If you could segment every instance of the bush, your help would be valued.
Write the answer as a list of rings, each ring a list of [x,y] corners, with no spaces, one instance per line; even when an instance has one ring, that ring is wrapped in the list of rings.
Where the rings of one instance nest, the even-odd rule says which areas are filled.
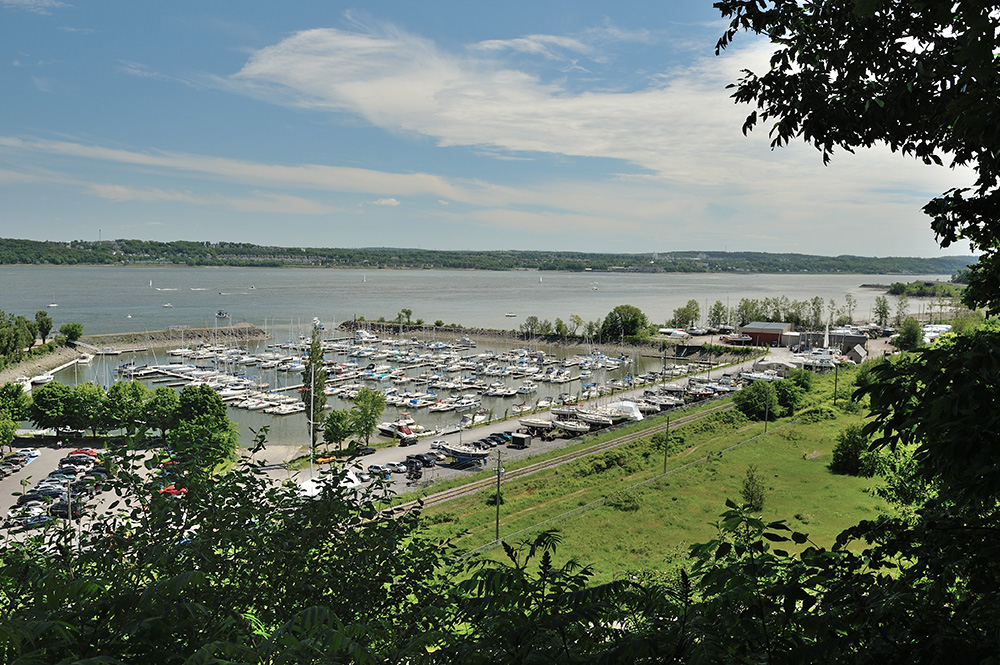
[[[636,495],[632,492],[623,490],[617,491],[605,497],[605,504],[610,507],[623,512],[634,512],[639,510],[641,503]]]
[[[832,420],[838,418],[837,413],[832,407],[826,406],[817,406],[803,411],[799,416],[799,421],[805,424],[812,424],[826,420]]]
[[[805,390],[795,383],[789,380],[781,380],[774,383],[775,390],[778,403],[785,409],[789,415],[793,414],[803,401],[805,397]]]
[[[870,477],[876,472],[878,463],[878,455],[869,451],[869,438],[864,434],[862,425],[850,425],[838,434],[829,469],[836,474]]]
[[[762,381],[755,381],[735,394],[733,400],[736,407],[747,417],[753,420],[775,420],[780,414],[780,409],[775,388],[770,382]]]
[[[814,378],[814,374],[810,371],[802,369],[793,369],[788,372],[787,379],[807,392],[812,390]]]

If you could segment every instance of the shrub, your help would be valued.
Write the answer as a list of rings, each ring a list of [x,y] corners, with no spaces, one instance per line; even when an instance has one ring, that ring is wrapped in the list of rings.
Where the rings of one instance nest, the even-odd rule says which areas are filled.
[[[638,498],[633,492],[623,490],[614,492],[605,497],[605,504],[614,509],[624,512],[635,512],[641,507],[641,503]]]
[[[818,406],[806,410],[799,414],[799,421],[805,424],[812,424],[826,420],[837,419],[837,413],[831,406]]]
[[[775,387],[769,382],[763,381],[755,381],[735,394],[733,400],[737,408],[747,417],[753,420],[774,420],[780,415],[779,411],[780,407],[778,403]]]
[[[788,372],[787,379],[808,393],[813,387],[814,374],[810,371],[802,369],[793,369]]]
[[[832,455],[832,460],[829,468],[833,472],[838,474],[870,477],[877,471],[878,455],[869,451],[869,438],[864,434],[862,425],[849,425],[838,436]]]
[[[751,512],[759,512],[763,510],[766,493],[763,478],[759,473],[756,465],[752,464],[747,467],[746,472],[741,489],[741,495],[746,506]]]
[[[788,380],[782,380],[774,383],[775,390],[778,403],[785,409],[789,415],[793,414],[801,404],[805,397],[805,390],[795,383]]]

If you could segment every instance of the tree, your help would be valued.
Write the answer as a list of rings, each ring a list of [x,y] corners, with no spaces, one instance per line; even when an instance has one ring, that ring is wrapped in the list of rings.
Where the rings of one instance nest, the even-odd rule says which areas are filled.
[[[727,323],[727,312],[726,307],[721,300],[716,300],[710,308],[707,317],[707,321],[708,325],[717,327]]]
[[[823,315],[824,302],[822,298],[818,296],[814,296],[809,302],[808,308],[809,312],[809,326],[814,329],[818,329],[822,328],[824,324]]]
[[[106,430],[110,426],[116,426],[118,422],[112,422],[108,420],[106,393],[102,387],[90,382],[78,384],[72,388],[65,412],[64,425],[73,429],[80,430],[90,429],[93,435],[97,435],[98,431]]]
[[[980,0],[957,0],[948,4],[931,0],[884,0],[877,2],[821,2],[722,0],[714,5],[732,22],[717,44],[717,53],[728,46],[739,31],[746,30],[769,36],[775,47],[768,70],[760,75],[745,69],[732,97],[756,105],[743,124],[744,133],[766,122],[775,148],[799,138],[816,146],[826,164],[837,147],[849,152],[878,143],[930,165],[949,160],[951,167],[968,166],[977,174],[974,186],[950,189],[923,206],[942,249],[962,239],[983,253],[969,272],[969,285],[962,297],[970,308],[986,306],[992,314],[1000,310],[1000,157],[1000,133],[996,132],[995,101],[1000,94],[1000,76],[994,46],[1000,22],[994,5]]]
[[[736,392],[733,398],[734,405],[748,417],[754,420],[773,420],[777,418],[779,406],[775,388],[770,381],[753,381],[746,387]]]
[[[357,436],[364,438],[366,443],[370,442],[370,437],[375,431],[379,420],[385,408],[385,398],[383,394],[363,387],[355,397],[353,406],[350,411],[351,428]]]
[[[890,314],[890,309],[887,298],[882,295],[875,297],[874,310],[874,315],[876,323],[880,326],[886,326],[889,320]]]
[[[0,409],[0,452],[5,446],[8,450],[8,452],[12,451],[12,445],[16,437],[17,423],[12,419],[7,411]]]
[[[758,471],[756,464],[750,464],[746,469],[745,475],[741,487],[741,494],[744,504],[749,511],[756,513],[762,512],[766,496],[766,489],[763,478]]]
[[[555,334],[561,337],[566,337],[569,331],[567,325],[561,318],[557,317],[555,321],[554,328]]]
[[[221,398],[212,388],[204,384],[184,386],[179,397],[179,419],[176,427],[167,434],[167,442],[171,449],[177,453],[183,468],[193,479],[205,480],[234,459],[239,439],[239,433],[235,424],[228,418],[226,407]]]
[[[907,296],[903,294],[896,297],[896,303],[895,326],[901,326],[909,315],[909,301]]]
[[[149,391],[144,384],[136,381],[118,381],[108,389],[104,403],[104,421],[110,429],[120,428],[125,429],[127,436],[134,436],[139,426],[145,424],[147,411],[147,401],[149,397]]]
[[[848,323],[853,323],[853,312],[857,305],[857,300],[849,293],[845,295],[845,309]]]
[[[328,414],[324,422],[323,437],[323,441],[327,444],[336,444],[339,451],[343,442],[351,436],[352,430],[350,411],[334,409]]]
[[[401,310],[401,314],[405,316],[406,320],[406,323],[409,325],[411,322],[411,317],[413,312],[411,309],[405,308]]]
[[[863,425],[850,425],[838,434],[833,452],[830,467],[831,471],[838,474],[869,477],[875,474],[877,456],[869,452],[870,438],[865,434]]]
[[[520,330],[524,335],[531,336],[537,333],[540,325],[538,317],[533,315],[529,315],[520,326]]]
[[[12,420],[19,422],[28,419],[31,402],[31,398],[29,394],[25,392],[20,384],[16,383],[7,383],[0,386],[0,411],[5,411]]]
[[[778,403],[784,410],[783,414],[793,415],[798,409],[804,400],[805,394],[805,390],[794,381],[786,379],[773,382]]]
[[[37,326],[38,333],[41,338],[43,345],[47,340],[47,338],[52,329],[53,321],[45,310],[38,310],[35,315],[35,322]]]
[[[37,427],[45,429],[51,428],[56,429],[66,426],[66,414],[70,401],[73,389],[58,381],[50,381],[33,390],[31,406],[29,410],[29,418]]]
[[[313,444],[320,440],[323,426],[323,413],[327,400],[324,388],[327,380],[327,372],[323,363],[324,353],[320,339],[318,326],[314,326],[312,331],[309,352],[304,364],[301,376],[303,384],[300,394],[302,400],[306,407],[307,427]]]
[[[601,338],[606,341],[617,341],[625,337],[644,337],[648,330],[649,323],[645,314],[637,307],[630,305],[618,305],[605,317],[601,327]]]
[[[75,342],[79,340],[83,333],[83,324],[74,322],[63,324],[58,331],[70,342]]]
[[[894,344],[898,349],[906,351],[915,349],[922,345],[923,341],[923,331],[921,325],[913,317],[908,317],[903,323],[898,334],[895,338]]]
[[[698,302],[692,298],[684,307],[675,309],[673,314],[672,325],[681,328],[687,328],[696,324],[700,318],[700,308]]]
[[[178,424],[180,403],[178,394],[174,389],[164,386],[160,386],[153,391],[145,405],[145,416],[147,427],[152,430],[157,430],[164,436]]]
[[[569,317],[569,325],[570,335],[574,336],[578,333],[576,332],[585,324],[581,316],[576,314],[571,314]]]

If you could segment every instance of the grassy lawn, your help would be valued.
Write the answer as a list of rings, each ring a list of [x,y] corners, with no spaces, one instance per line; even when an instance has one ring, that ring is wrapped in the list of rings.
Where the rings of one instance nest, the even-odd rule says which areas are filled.
[[[862,519],[874,517],[885,506],[868,491],[878,480],[834,475],[827,469],[837,434],[849,424],[860,422],[863,416],[839,408],[826,410],[834,418],[808,422],[777,421],[763,436],[763,425],[729,417],[684,428],[685,442],[668,458],[668,475],[662,478],[664,452],[646,439],[607,453],[503,484],[500,528],[501,538],[509,542],[527,538],[542,528],[557,528],[563,536],[558,559],[573,557],[596,568],[598,582],[625,570],[669,568],[693,544],[713,537],[713,523],[724,509],[727,497],[740,502],[740,489],[748,465],[755,464],[768,485],[763,515],[766,520],[786,520],[792,528],[808,533],[814,543],[828,548],[840,531]],[[496,507],[487,503],[493,489],[427,509],[424,514],[433,536],[451,539],[461,547],[470,549],[489,544],[494,539]],[[809,398],[810,404],[832,404],[833,377],[821,377]],[[840,406],[844,405],[844,389],[850,386],[850,372],[839,373]],[[681,469],[684,465],[709,456],[709,460]],[[487,555],[496,556],[501,553],[493,548]],[[724,452],[729,447],[746,442],[738,448]]]

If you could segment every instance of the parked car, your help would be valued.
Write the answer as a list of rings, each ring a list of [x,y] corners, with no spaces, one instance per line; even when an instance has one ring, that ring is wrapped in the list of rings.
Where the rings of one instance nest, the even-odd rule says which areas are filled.
[[[72,504],[65,501],[58,501],[49,507],[49,514],[56,517],[69,518],[72,509],[72,519],[78,519],[87,513],[88,508],[86,504],[82,502],[72,502]]]
[[[407,458],[408,460],[413,459],[419,462],[421,466],[425,468],[435,466],[436,460],[428,455],[421,453],[412,455],[408,455]]]
[[[407,469],[406,465],[401,462],[390,462],[385,465],[388,470],[393,473],[406,473]]]
[[[439,440],[433,440],[430,445],[431,450],[438,449],[443,445],[447,445],[447,441],[438,439]]]
[[[380,464],[372,464],[367,467],[367,471],[371,474],[378,476],[384,477],[386,474],[391,472],[388,466]]]
[[[18,451],[21,454],[26,455],[33,458],[40,456],[40,451],[36,448],[25,448]]]
[[[449,456],[439,450],[435,450],[428,453],[426,453],[439,462],[446,460]]]
[[[418,443],[417,437],[413,436],[404,436],[399,439],[399,446],[402,447],[414,445]]]

